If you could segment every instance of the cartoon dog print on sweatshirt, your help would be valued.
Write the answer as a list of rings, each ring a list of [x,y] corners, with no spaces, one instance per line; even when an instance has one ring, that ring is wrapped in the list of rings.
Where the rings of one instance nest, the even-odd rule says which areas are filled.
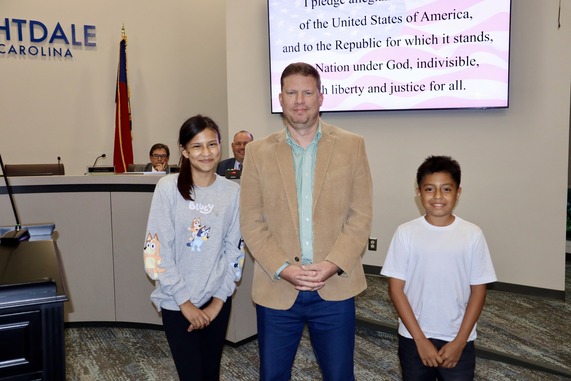
[[[191,232],[191,236],[188,241],[186,245],[191,248],[191,251],[201,251],[201,247],[205,241],[209,238],[210,227],[203,226],[199,217],[195,217],[193,221],[191,227],[187,229]]]
[[[154,280],[157,280],[159,274],[165,272],[165,268],[160,268],[161,261],[162,259],[160,255],[160,242],[157,235],[152,236],[151,233],[148,233],[145,244],[144,249],[144,260],[145,270],[149,277]]]

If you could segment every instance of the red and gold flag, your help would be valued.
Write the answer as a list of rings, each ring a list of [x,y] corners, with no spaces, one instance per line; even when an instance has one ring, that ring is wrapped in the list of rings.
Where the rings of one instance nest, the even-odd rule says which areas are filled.
[[[129,89],[127,79],[127,56],[126,52],[127,42],[127,38],[123,27],[119,50],[119,61],[117,73],[116,92],[115,138],[114,141],[114,154],[113,161],[116,173],[121,173],[126,172],[128,165],[133,163],[132,132],[132,127]]]

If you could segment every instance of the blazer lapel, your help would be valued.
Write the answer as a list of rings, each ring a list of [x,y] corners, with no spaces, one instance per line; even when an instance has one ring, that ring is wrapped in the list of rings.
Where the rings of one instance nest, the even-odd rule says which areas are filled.
[[[318,147],[315,167],[313,191],[313,211],[315,214],[315,206],[325,181],[327,171],[329,167],[330,159],[332,154],[336,139],[331,132],[325,123],[322,123],[322,136],[318,143]]]
[[[277,142],[275,151],[276,155],[277,167],[279,171],[285,191],[292,220],[295,227],[295,232],[299,231],[299,219],[296,183],[291,148],[287,143],[285,139],[285,132]]]

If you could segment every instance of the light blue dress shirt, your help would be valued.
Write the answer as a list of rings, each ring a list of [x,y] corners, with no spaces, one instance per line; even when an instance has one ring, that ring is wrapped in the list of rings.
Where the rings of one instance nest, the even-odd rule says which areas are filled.
[[[321,126],[318,124],[318,130],[314,139],[305,149],[294,142],[288,130],[286,129],[287,142],[292,149],[297,192],[300,235],[300,241],[302,257],[302,264],[309,264],[313,263],[313,252],[312,201],[315,166],[318,144],[318,142],[321,137]]]
[[[317,133],[312,142],[304,149],[293,140],[287,128],[286,129],[286,142],[291,146],[294,165],[294,172],[296,181],[300,234],[300,243],[302,258],[302,264],[309,264],[313,263],[313,229],[312,208],[313,202],[312,198],[313,192],[315,166],[318,144],[321,137],[321,126],[319,123]],[[286,263],[276,271],[276,278],[279,279],[279,275],[283,269],[290,264]]]

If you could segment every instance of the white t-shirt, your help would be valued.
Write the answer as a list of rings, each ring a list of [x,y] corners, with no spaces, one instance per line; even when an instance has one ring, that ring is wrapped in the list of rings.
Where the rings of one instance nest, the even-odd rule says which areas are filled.
[[[470,286],[490,283],[497,280],[486,241],[482,231],[479,227],[456,216],[454,222],[448,226],[440,227],[429,224],[423,216],[399,226],[393,236],[381,274],[406,281],[404,291],[420,326],[426,337],[449,341],[456,337],[463,319],[471,293]],[[408,338],[413,338],[399,318],[399,334]],[[476,324],[469,336],[469,341],[476,339]]]

